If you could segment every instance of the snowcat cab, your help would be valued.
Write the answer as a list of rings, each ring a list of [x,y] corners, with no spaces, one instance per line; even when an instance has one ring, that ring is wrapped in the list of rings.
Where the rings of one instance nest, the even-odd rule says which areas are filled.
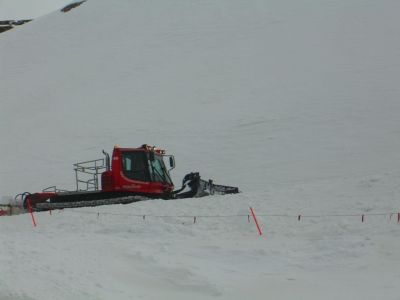
[[[102,191],[107,192],[114,192],[118,191],[149,196],[149,197],[170,198],[174,188],[171,178],[164,162],[165,151],[157,148],[144,145],[139,148],[123,148],[115,147],[112,156],[112,167],[110,167],[108,155],[106,153],[106,166],[107,170],[101,175]],[[170,156],[170,169],[174,169],[175,165],[173,156]]]
[[[36,210],[42,210],[74,207],[93,206],[109,204],[128,203],[154,198],[169,199],[176,199],[198,197],[215,194],[224,194],[239,193],[239,188],[214,184],[212,180],[205,181],[201,179],[199,173],[195,172],[190,173],[185,176],[182,183],[182,188],[174,191],[174,186],[169,173],[175,166],[175,160],[173,155],[166,155],[165,150],[144,144],[138,148],[123,148],[115,146],[111,157],[104,151],[105,158],[73,164],[76,175],[76,191],[67,191],[51,187],[37,193],[24,193],[16,195],[16,199],[22,201],[25,208],[31,207]],[[168,158],[169,169],[165,166],[164,158]],[[99,185],[99,176],[101,176],[101,189]]]

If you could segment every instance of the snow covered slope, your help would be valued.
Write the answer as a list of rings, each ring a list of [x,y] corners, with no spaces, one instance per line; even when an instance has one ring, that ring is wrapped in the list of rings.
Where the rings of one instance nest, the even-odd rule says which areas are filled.
[[[243,299],[246,294],[262,300],[269,291],[275,299],[292,299],[294,295],[308,299],[356,299],[360,294],[366,299],[399,299],[399,228],[394,217],[367,217],[368,222],[362,224],[358,217],[298,220],[261,217],[268,239],[257,239],[252,223],[218,218],[194,225],[176,218],[136,224],[121,213],[190,215],[247,214],[250,204],[261,214],[319,215],[391,213],[399,211],[400,181],[400,91],[397,81],[400,71],[399,1],[378,1],[294,1],[224,1],[119,1],[91,0],[67,14],[56,12],[0,36],[0,196],[38,190],[55,184],[62,188],[73,188],[72,163],[99,157],[102,149],[111,150],[114,144],[136,146],[146,143],[163,146],[177,158],[177,168],[172,175],[177,185],[184,173],[197,170],[206,178],[242,188],[242,194],[229,197],[173,202],[153,201],[129,206],[100,208],[101,213],[114,212],[103,221],[96,220],[97,209],[66,211],[57,215],[39,214],[40,226],[32,232],[28,216],[0,219],[0,253],[9,253],[0,257],[0,298],[25,299],[110,299],[158,299],[165,291],[170,299],[204,298]],[[28,276],[33,278],[28,285],[20,286],[17,281]],[[42,259],[31,261],[31,251]],[[23,262],[16,267],[14,261]]]
[[[205,299],[286,299],[382,299],[398,299],[399,283],[399,225],[382,217],[369,217],[364,224],[358,218],[306,219],[300,222],[293,218],[259,217],[265,231],[264,239],[259,237],[253,224],[247,222],[247,216],[216,218],[198,217],[194,225],[192,215],[235,215],[245,212],[246,204],[255,200],[251,198],[244,195],[230,197],[229,201],[224,197],[172,201],[152,200],[131,205],[57,211],[36,214],[38,227],[32,229],[29,214],[0,219],[1,254],[0,259],[0,299]],[[268,206],[259,201],[257,208],[263,209]],[[181,217],[156,217],[161,215]]]
[[[107,1],[92,1],[67,14],[57,13],[1,36],[1,108],[2,164],[0,190],[6,194],[38,189],[47,185],[72,183],[71,163],[99,156],[102,148],[109,150],[116,144],[134,146],[145,142],[159,145],[176,154],[178,162],[177,179],[188,170],[197,169],[205,175],[241,185],[245,190],[255,189],[264,190],[276,184],[351,176],[360,176],[396,170],[399,159],[398,119],[399,102],[396,81],[399,71],[397,64],[399,43],[397,33],[396,2],[375,3],[307,1],[303,3],[253,2],[230,1],[226,3],[173,1],[168,3],[144,3],[140,1],[122,1],[116,6]]]

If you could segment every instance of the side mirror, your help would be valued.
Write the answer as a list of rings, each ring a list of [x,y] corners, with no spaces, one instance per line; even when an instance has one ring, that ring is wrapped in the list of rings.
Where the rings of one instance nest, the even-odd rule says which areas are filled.
[[[172,169],[175,168],[175,161],[174,156],[170,156],[169,159],[170,168]]]

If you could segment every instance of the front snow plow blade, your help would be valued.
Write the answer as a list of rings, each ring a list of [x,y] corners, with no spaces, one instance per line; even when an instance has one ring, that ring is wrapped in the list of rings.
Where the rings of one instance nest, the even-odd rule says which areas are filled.
[[[212,180],[206,181],[202,179],[198,172],[194,172],[186,175],[185,176],[182,182],[182,188],[174,192],[175,198],[180,199],[186,198],[201,197],[217,194],[217,195],[234,194],[239,193],[238,187],[227,186],[223,185],[214,184]]]

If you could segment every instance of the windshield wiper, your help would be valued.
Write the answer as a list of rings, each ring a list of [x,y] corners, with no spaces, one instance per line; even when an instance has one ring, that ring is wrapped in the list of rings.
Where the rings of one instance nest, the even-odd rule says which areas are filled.
[[[162,173],[161,175],[157,168],[156,169],[151,161],[151,165],[153,172],[153,173],[157,173],[157,175],[161,178],[162,182],[166,183],[167,181],[164,175]]]

